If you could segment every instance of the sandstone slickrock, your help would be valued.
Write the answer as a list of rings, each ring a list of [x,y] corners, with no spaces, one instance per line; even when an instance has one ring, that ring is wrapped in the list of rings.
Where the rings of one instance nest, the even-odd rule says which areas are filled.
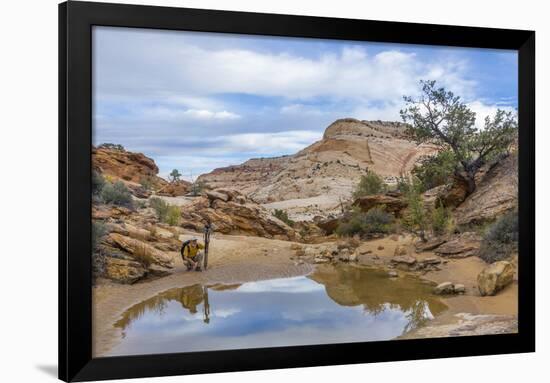
[[[478,288],[481,296],[494,295],[505,287],[513,282],[515,271],[513,264],[507,261],[498,261],[488,266],[481,271],[477,278]]]
[[[458,225],[482,223],[492,221],[509,211],[514,209],[517,205],[518,188],[517,169],[518,164],[517,159],[517,153],[512,153],[488,169],[485,173],[480,176],[476,189],[454,212]]]
[[[435,253],[440,256],[450,258],[463,258],[476,255],[481,245],[481,237],[477,234],[473,232],[466,232],[458,235],[436,248]]]
[[[305,199],[323,195],[331,196],[323,203],[320,213],[337,212],[339,208],[339,198],[348,198],[361,175],[365,174],[367,169],[381,175],[389,183],[395,183],[400,175],[408,173],[420,157],[436,152],[438,148],[429,144],[419,145],[407,138],[405,133],[406,127],[402,123],[375,121],[361,121],[353,119],[342,119],[334,122],[327,128],[322,139],[293,155],[274,158],[263,158],[251,159],[240,165],[216,169],[210,173],[199,176],[199,181],[204,182],[213,189],[224,188],[238,190],[260,203],[266,203],[296,199]]]

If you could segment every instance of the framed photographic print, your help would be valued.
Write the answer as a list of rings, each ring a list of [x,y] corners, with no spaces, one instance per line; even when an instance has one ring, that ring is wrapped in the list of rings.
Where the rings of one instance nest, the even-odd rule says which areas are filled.
[[[69,1],[59,5],[59,373],[61,380],[76,381],[526,352],[534,352],[534,32],[530,31],[357,20]]]

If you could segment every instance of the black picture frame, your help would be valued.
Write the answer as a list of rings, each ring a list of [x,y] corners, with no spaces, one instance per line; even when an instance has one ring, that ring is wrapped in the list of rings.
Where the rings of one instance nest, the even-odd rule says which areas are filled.
[[[284,368],[497,354],[533,352],[535,348],[535,144],[535,32],[531,31],[345,19],[147,6],[68,1],[59,5],[59,378],[66,381],[79,381]],[[266,35],[487,48],[511,49],[518,51],[519,69],[519,208],[520,230],[519,253],[519,332],[511,334],[321,345],[131,356],[92,358],[91,199],[91,173],[92,89],[91,85],[92,29],[93,25]]]

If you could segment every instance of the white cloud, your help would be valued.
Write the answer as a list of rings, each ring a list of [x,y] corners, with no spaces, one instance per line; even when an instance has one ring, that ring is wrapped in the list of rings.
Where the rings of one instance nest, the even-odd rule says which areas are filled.
[[[131,97],[142,95],[168,98],[178,94],[191,96],[180,96],[193,104],[192,109],[213,109],[204,105],[209,95],[229,93],[242,93],[266,96],[277,96],[295,100],[325,97],[363,102],[367,100],[391,101],[400,100],[404,94],[415,94],[418,90],[418,80],[429,78],[439,79],[443,84],[456,88],[457,93],[470,93],[476,83],[462,79],[467,64],[456,60],[434,59],[433,63],[418,59],[417,54],[391,49],[372,55],[364,47],[345,45],[338,51],[308,57],[290,53],[259,50],[232,45],[225,48],[218,46],[213,48],[205,44],[194,43],[182,36],[180,44],[159,35],[132,34],[99,30],[95,41],[101,52],[110,52],[94,57],[98,71],[95,77],[98,89],[106,97],[115,94]],[[143,46],[148,46],[146,55],[143,50]]]
[[[472,111],[476,113],[476,122],[475,124],[478,129],[482,129],[484,127],[485,117],[494,117],[498,109],[504,110],[508,112],[514,112],[515,110],[514,108],[507,106],[498,105],[492,104],[486,104],[481,101],[477,100],[467,104]]]

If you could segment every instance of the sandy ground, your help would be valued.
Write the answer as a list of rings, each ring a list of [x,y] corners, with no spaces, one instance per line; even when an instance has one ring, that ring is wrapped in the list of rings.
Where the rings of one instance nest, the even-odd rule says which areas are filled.
[[[209,269],[203,273],[185,271],[180,258],[176,256],[176,267],[172,275],[154,280],[131,285],[119,285],[102,279],[93,289],[93,356],[103,356],[121,337],[120,330],[112,326],[123,312],[135,304],[168,289],[198,283],[239,283],[267,279],[304,275],[312,271],[315,265],[301,264],[290,258],[295,255],[291,247],[293,242],[274,240],[256,237],[232,236],[215,233],[212,239],[209,260]],[[435,327],[429,332],[412,334],[408,337],[444,336],[454,330],[456,323],[470,323],[463,320],[464,313],[474,317],[481,314],[517,316],[517,281],[494,297],[481,297],[475,288],[477,275],[486,264],[475,256],[465,259],[451,260],[441,265],[441,270],[428,272],[420,276],[436,283],[447,281],[465,284],[467,294],[441,298],[450,308],[429,324]],[[359,249],[372,251],[359,257],[359,264],[386,268],[398,244],[408,246],[412,249],[412,237],[393,235],[392,236],[363,243]],[[412,254],[418,258],[433,256],[430,252],[418,254]],[[499,331],[499,327],[495,327],[495,331]],[[399,271],[401,275],[407,272]]]

